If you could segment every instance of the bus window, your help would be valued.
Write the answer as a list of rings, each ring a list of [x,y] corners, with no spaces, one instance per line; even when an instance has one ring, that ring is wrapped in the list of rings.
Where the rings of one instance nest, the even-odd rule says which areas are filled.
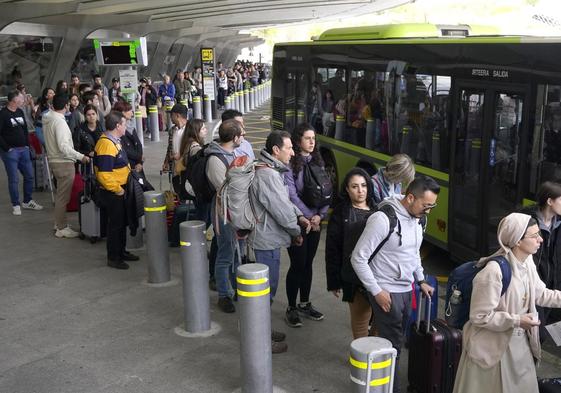
[[[394,108],[388,113],[390,136],[391,147],[392,153],[399,152],[407,154],[418,164],[440,170],[446,170],[448,163],[448,133],[449,97],[451,78],[447,76],[438,76],[423,74],[396,75],[392,83],[395,88],[387,89],[396,98],[387,102],[394,102]]]
[[[561,146],[561,86],[556,86],[550,85],[546,86],[538,85],[536,124],[532,149],[530,183],[531,194],[534,194],[540,184],[546,181],[561,181]]]

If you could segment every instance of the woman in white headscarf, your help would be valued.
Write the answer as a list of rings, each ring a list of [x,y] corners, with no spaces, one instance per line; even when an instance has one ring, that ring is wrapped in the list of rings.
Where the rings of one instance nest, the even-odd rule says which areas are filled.
[[[537,317],[536,306],[561,307],[561,291],[548,290],[538,275],[531,256],[539,249],[542,242],[540,231],[536,221],[528,215],[517,213],[512,213],[501,220],[498,227],[498,240],[501,247],[494,255],[479,259],[478,266],[485,266],[474,278],[469,321],[464,325],[463,350],[455,382],[454,393],[486,392],[501,393],[538,393],[535,360],[539,361],[541,357],[538,327],[540,323]],[[510,285],[502,297],[502,271],[496,261],[490,261],[490,257],[504,255],[511,265],[512,275]]]

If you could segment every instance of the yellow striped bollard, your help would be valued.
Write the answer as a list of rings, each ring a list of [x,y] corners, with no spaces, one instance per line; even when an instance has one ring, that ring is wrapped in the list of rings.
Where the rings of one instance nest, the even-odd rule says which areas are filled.
[[[164,193],[155,191],[144,192],[144,209],[146,225],[146,244],[148,259],[148,283],[153,283],[158,284],[170,281],[170,271],[169,252],[167,234],[166,212],[167,212]]]
[[[273,393],[272,370],[271,331],[270,291],[269,274],[269,268],[263,264],[256,263],[242,265],[237,268],[236,280],[240,317],[240,340],[241,348],[240,352],[241,364],[242,393]]]
[[[151,137],[151,141],[154,142],[159,142],[160,140],[160,135],[158,116],[158,108],[156,105],[152,105],[148,107],[148,117]]]
[[[394,381],[395,364],[397,352],[389,340],[377,337],[364,337],[355,340],[351,343],[350,350],[350,364],[351,372],[350,376],[353,393],[392,393]]]

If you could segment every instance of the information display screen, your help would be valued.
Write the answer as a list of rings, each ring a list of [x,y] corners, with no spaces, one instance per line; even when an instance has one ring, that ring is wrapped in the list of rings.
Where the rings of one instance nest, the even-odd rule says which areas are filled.
[[[103,41],[95,39],[94,44],[98,65],[143,65],[147,67],[148,63],[146,41],[145,36],[137,39],[120,39]]]

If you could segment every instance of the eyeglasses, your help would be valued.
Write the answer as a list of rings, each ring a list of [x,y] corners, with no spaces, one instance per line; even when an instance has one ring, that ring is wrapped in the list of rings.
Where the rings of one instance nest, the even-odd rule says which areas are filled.
[[[437,205],[437,203],[433,203],[435,204],[431,204],[423,205],[423,210],[430,210],[436,207]]]
[[[522,237],[525,238],[531,238],[533,239],[542,238],[541,232],[536,232],[536,233]]]

